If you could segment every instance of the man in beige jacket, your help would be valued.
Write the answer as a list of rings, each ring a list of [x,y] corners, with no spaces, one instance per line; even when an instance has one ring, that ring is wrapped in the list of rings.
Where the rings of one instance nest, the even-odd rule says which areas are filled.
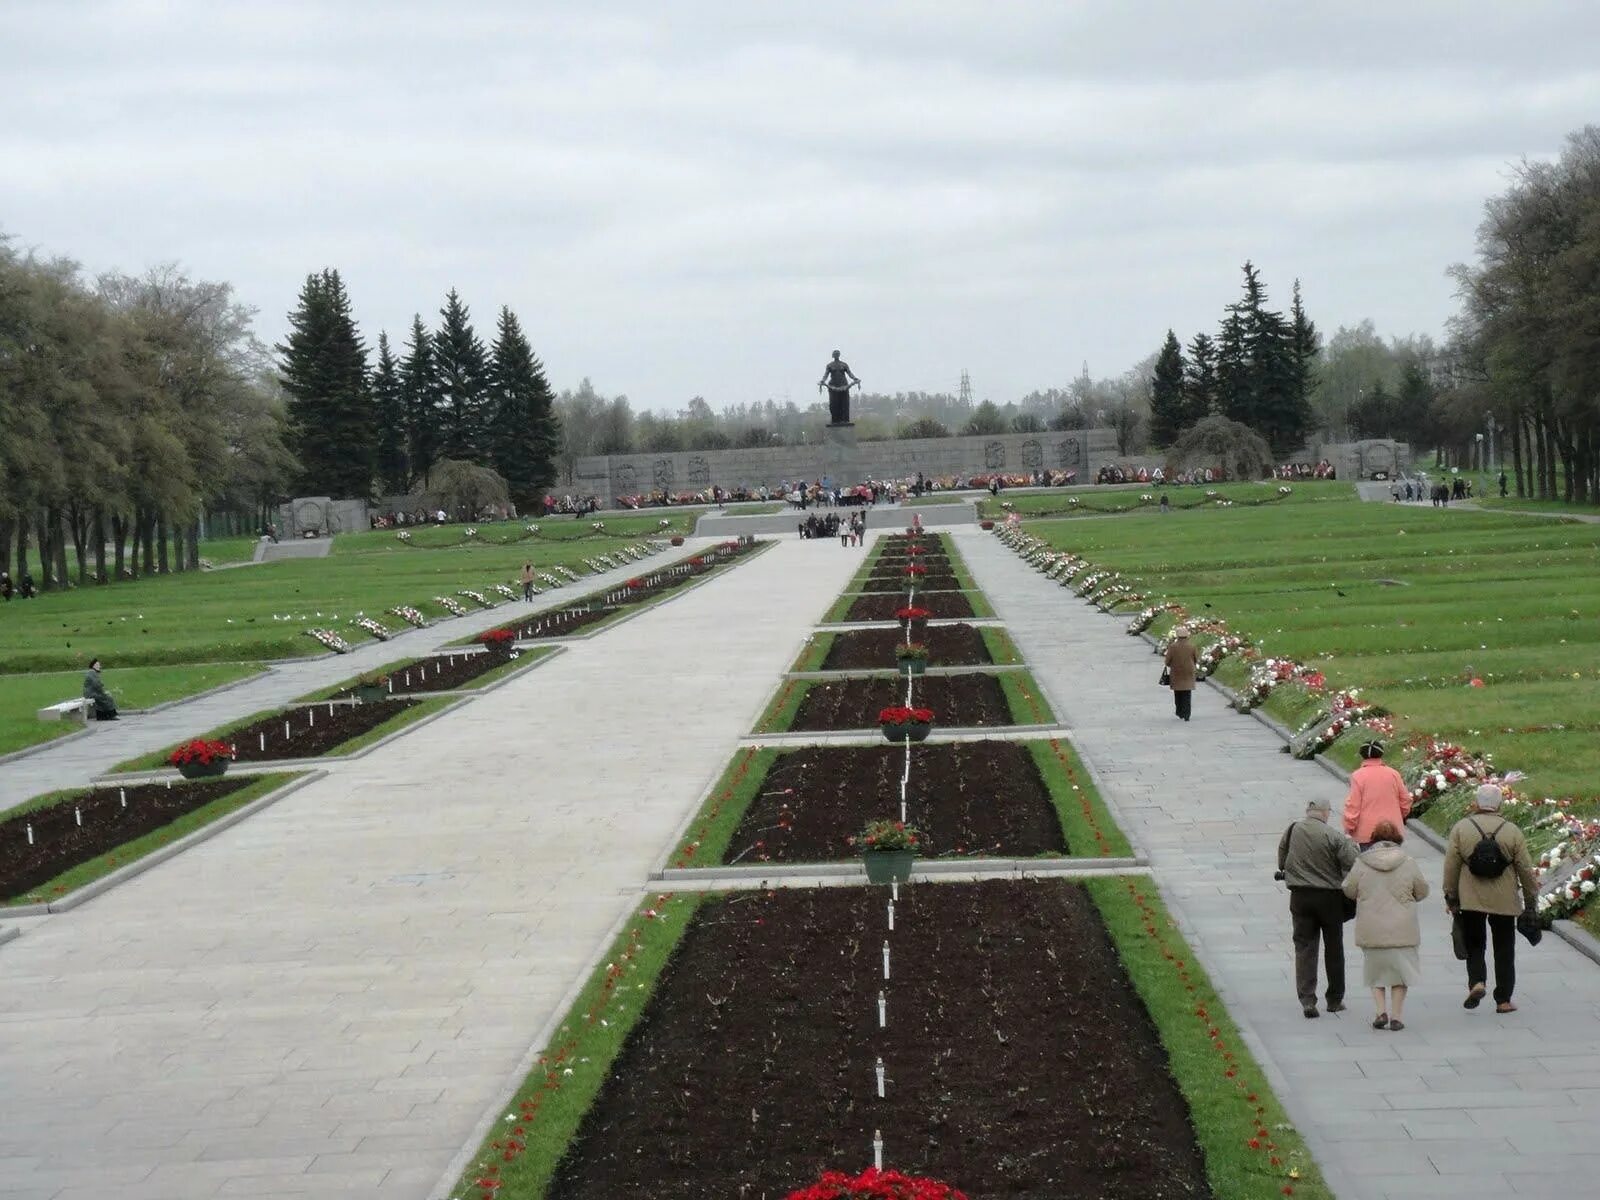
[[[1473,809],[1449,831],[1443,874],[1443,891],[1448,912],[1460,918],[1466,948],[1469,991],[1463,1006],[1474,1010],[1485,996],[1487,975],[1486,944],[1492,937],[1495,963],[1495,998],[1497,1014],[1517,1011],[1514,1003],[1516,919],[1520,913],[1535,906],[1538,888],[1524,832],[1498,814],[1504,797],[1499,786],[1486,783],[1478,788]],[[1473,868],[1494,855],[1486,840],[1499,850],[1503,864],[1498,873],[1486,874]]]

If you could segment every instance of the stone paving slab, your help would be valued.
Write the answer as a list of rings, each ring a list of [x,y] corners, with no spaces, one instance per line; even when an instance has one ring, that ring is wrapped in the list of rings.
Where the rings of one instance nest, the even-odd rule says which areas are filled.
[[[795,658],[822,603],[840,590],[857,562],[822,543],[791,541],[737,567],[365,758],[344,764],[262,813],[69,914],[39,919],[0,951],[0,1194],[44,1200],[86,1195],[183,1200],[224,1196],[426,1196],[602,944],[605,934],[636,902],[652,864],[732,754],[780,672]]]
[[[1423,978],[1407,998],[1406,1029],[1399,1035],[1370,1029],[1371,998],[1361,985],[1361,954],[1346,937],[1348,1012],[1308,1022],[1295,999],[1287,895],[1272,879],[1278,836],[1315,795],[1341,810],[1346,787],[1314,764],[1291,759],[1271,731],[1229,709],[1214,689],[1196,690],[1190,724],[1175,720],[1169,692],[1156,686],[1160,663],[1146,643],[1125,633],[1126,617],[1109,617],[1034,571],[990,534],[964,530],[953,535],[969,569],[1002,619],[1130,838],[1146,851],[1162,894],[1264,1065],[1342,1200],[1382,1200],[1490,1191],[1551,1199],[1593,1189],[1592,1137],[1600,1122],[1600,1068],[1600,1018],[1600,968],[1559,939],[1548,937],[1535,949],[1518,939],[1518,1014],[1462,1010],[1466,975],[1451,953],[1448,920],[1438,894],[1443,857],[1416,837],[1406,843],[1435,890],[1421,906]],[[1471,1130],[1470,1147],[1440,1130]]]
[[[295,699],[399,659],[425,657],[459,640],[515,619],[568,606],[578,598],[614,587],[650,568],[696,554],[713,542],[696,540],[606,572],[582,577],[579,582],[541,594],[532,602],[513,601],[457,618],[442,619],[423,629],[405,628],[389,641],[358,644],[348,655],[321,654],[311,658],[276,662],[262,675],[210,693],[110,723],[89,723],[86,736],[72,736],[0,766],[0,812],[39,794],[83,785],[120,763],[166,747],[182,739],[254,713],[288,706]]]

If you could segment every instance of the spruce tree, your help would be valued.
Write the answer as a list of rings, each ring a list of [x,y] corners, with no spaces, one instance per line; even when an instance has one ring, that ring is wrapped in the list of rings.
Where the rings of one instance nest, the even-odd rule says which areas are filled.
[[[1306,314],[1302,300],[1300,282],[1297,277],[1293,285],[1290,338],[1291,344],[1294,412],[1298,419],[1302,435],[1311,423],[1311,397],[1317,385],[1316,364],[1321,351],[1320,337],[1315,325]]]
[[[439,456],[480,463],[487,462],[488,370],[485,348],[470,324],[470,313],[455,289],[451,289],[440,312],[442,323],[433,340],[440,415]]]
[[[1151,382],[1151,396],[1150,439],[1155,446],[1164,447],[1172,444],[1184,427],[1186,405],[1184,393],[1185,364],[1180,343],[1170,328],[1155,362]]]
[[[337,270],[327,269],[306,279],[296,308],[290,315],[291,335],[277,348],[282,358],[280,377],[289,396],[290,445],[301,465],[296,487],[302,495],[326,495],[337,498],[366,498],[371,486],[375,418],[369,386],[365,348],[353,320],[349,298]]]
[[[405,411],[398,364],[392,353],[386,332],[380,332],[378,343],[378,358],[372,381],[373,404],[378,425],[374,467],[382,490],[389,496],[404,494],[409,484],[407,455]]]
[[[405,357],[398,370],[407,446],[407,458],[412,481],[425,483],[438,456],[440,411],[439,394],[432,338],[418,315],[414,315]]]
[[[1187,371],[1184,383],[1184,417],[1180,426],[1186,429],[1217,410],[1216,344],[1206,333],[1197,333],[1189,345]]]
[[[539,359],[534,355],[517,319],[508,307],[501,307],[489,367],[489,440],[494,468],[506,479],[511,497],[523,512],[534,511],[543,493],[555,479],[555,458],[559,445],[559,428],[554,411],[554,396]]]

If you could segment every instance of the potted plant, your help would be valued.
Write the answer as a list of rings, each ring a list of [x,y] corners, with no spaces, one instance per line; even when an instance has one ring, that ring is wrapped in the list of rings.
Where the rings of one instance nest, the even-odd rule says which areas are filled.
[[[931,616],[931,610],[920,606],[909,605],[896,610],[896,617],[902,624],[907,632],[913,636],[919,638],[925,635],[928,621]]]
[[[924,707],[891,706],[880,710],[879,723],[884,736],[891,742],[920,742],[925,740],[932,728],[935,715],[932,710]]]
[[[381,701],[387,693],[391,681],[389,674],[377,672],[359,677],[354,689],[355,695],[360,703],[375,703]]]
[[[898,666],[901,674],[911,676],[924,675],[929,659],[929,652],[927,646],[921,643],[900,643],[895,652]]]
[[[995,526],[993,519],[985,519],[980,522],[980,528],[985,531],[992,531]]]
[[[818,1182],[790,1193],[786,1200],[914,1200],[968,1200],[964,1194],[948,1184],[926,1177],[908,1176],[896,1171],[869,1168],[856,1177],[837,1171],[825,1171]]]
[[[516,634],[514,630],[505,628],[497,628],[488,630],[478,635],[474,640],[480,644],[484,645],[489,652],[503,656],[508,658],[516,642]]]
[[[684,543],[684,537],[681,535],[673,535],[670,540],[670,544],[674,547],[681,547]]]
[[[903,822],[887,820],[869,821],[863,831],[852,840],[861,855],[869,881],[874,884],[885,884],[893,881],[904,882],[908,880],[922,839],[917,831]]]
[[[168,761],[187,779],[213,778],[223,776],[234,755],[232,747],[225,742],[196,739],[176,748],[168,757]]]

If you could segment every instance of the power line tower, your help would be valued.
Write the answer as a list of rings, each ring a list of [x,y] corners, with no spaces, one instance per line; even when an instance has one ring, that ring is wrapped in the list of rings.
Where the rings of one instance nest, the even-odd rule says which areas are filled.
[[[959,404],[963,409],[970,408],[972,404],[972,391],[969,373],[964,367],[960,374],[959,395]]]

